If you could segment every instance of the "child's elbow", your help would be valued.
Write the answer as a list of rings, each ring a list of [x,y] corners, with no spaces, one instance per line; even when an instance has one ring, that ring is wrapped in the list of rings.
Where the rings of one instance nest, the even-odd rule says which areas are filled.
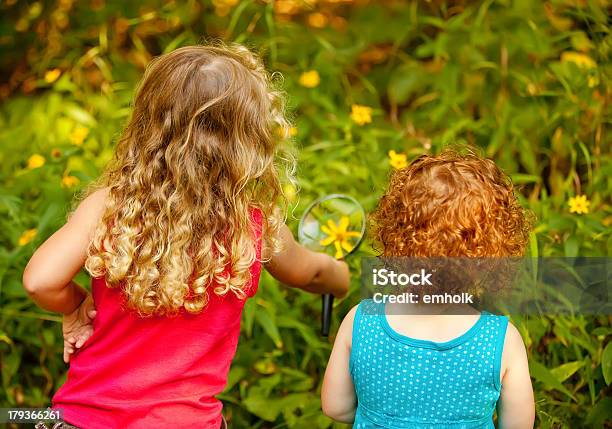
[[[335,420],[335,409],[327,402],[329,401],[322,400],[321,405],[322,411],[324,415],[330,418]]]
[[[322,402],[322,410],[323,414],[333,420],[337,420],[339,416],[339,414],[335,408],[329,405],[328,405],[324,402]]]
[[[23,286],[27,294],[31,297],[38,295],[45,289],[46,285],[45,279],[43,277],[39,272],[28,265],[24,271],[22,278]]]
[[[343,423],[353,423],[354,419],[354,409],[350,410],[343,409],[343,408],[338,406],[331,401],[327,401],[323,400],[321,405],[323,414],[328,417],[335,421]]]

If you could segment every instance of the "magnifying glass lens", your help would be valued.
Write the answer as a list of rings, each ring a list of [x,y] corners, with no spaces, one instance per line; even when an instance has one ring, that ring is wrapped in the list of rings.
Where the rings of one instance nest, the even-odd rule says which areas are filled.
[[[338,259],[345,257],[356,249],[362,238],[365,230],[365,214],[362,207],[351,197],[340,195],[332,195],[316,201],[308,208],[300,223],[299,234],[299,240],[305,247],[318,252],[324,252]]]

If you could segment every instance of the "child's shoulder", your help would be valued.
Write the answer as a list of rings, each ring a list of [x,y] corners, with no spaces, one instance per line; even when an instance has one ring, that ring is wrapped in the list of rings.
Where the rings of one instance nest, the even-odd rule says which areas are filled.
[[[86,211],[90,212],[95,211],[101,211],[104,205],[109,193],[109,187],[104,187],[88,192],[86,196],[79,202],[76,209],[74,212],[75,215],[78,211]]]
[[[525,346],[520,332],[514,324],[508,321],[507,324],[505,339],[504,344],[504,351],[506,350],[521,351],[525,349]]]
[[[350,325],[351,326],[352,326],[355,319],[357,313],[361,304],[361,303],[358,304],[353,306],[346,315],[345,315],[342,323],[345,324],[345,323]]]
[[[508,322],[502,351],[501,370],[502,379],[508,371],[516,366],[520,371],[520,367],[527,365],[527,351],[522,336],[516,326],[510,322]]]
[[[68,223],[73,227],[81,228],[85,231],[91,231],[97,224],[103,213],[105,206],[105,202],[108,195],[108,188],[102,188],[92,192],[79,203],[78,206],[70,216]]]

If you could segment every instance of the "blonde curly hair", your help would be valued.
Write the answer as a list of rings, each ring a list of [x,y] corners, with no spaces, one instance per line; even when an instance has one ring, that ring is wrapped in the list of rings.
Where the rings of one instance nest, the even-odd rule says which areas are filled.
[[[281,93],[273,89],[272,81],[258,57],[240,45],[185,46],[156,58],[149,64],[137,89],[131,117],[118,143],[114,159],[97,185],[108,188],[105,210],[88,250],[86,268],[93,277],[104,277],[109,287],[121,286],[129,307],[144,315],[177,313],[181,308],[190,313],[198,313],[207,305],[210,286],[217,296],[232,293],[241,298],[245,298],[250,282],[250,267],[256,259],[256,250],[252,211],[258,209],[262,211],[265,245],[274,250],[278,248],[277,233],[284,219],[284,208],[279,161],[286,161],[284,170],[290,180],[293,170],[291,156],[282,157],[281,141],[285,139],[289,125],[284,114],[284,101]]]

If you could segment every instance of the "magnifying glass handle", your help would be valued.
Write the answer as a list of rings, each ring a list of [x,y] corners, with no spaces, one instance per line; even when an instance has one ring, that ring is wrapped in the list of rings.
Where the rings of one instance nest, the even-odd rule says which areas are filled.
[[[334,297],[332,294],[323,294],[322,297],[322,317],[321,336],[328,337],[329,335],[331,324],[333,303]]]

